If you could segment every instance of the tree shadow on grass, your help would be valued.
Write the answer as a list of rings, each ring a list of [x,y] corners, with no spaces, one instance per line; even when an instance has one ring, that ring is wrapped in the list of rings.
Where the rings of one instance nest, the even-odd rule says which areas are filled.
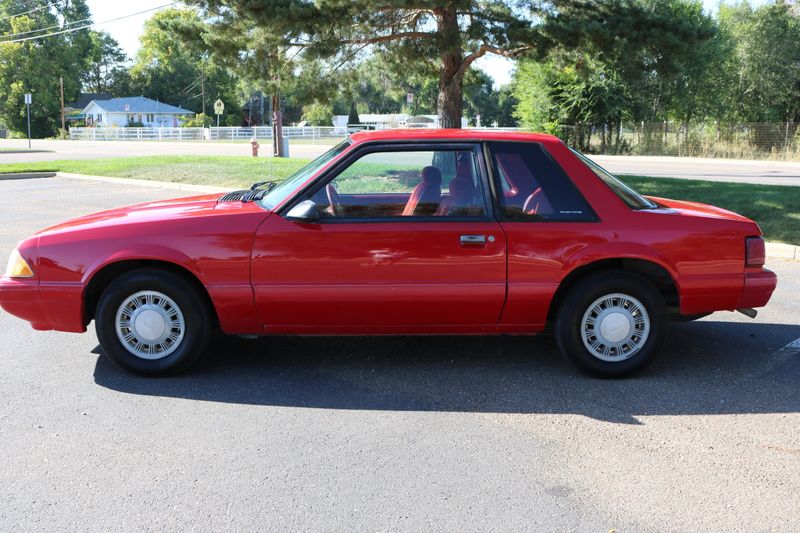
[[[133,376],[116,368],[103,356],[98,358],[94,375],[97,385],[126,393],[253,405],[360,410],[578,414],[613,423],[639,423],[637,416],[800,412],[800,355],[780,348],[800,336],[800,325],[708,321],[674,325],[666,348],[658,364],[639,376],[621,380],[593,379],[577,372],[558,352],[552,337],[279,337],[250,341],[224,336],[216,337],[205,358],[188,375],[154,380]]]

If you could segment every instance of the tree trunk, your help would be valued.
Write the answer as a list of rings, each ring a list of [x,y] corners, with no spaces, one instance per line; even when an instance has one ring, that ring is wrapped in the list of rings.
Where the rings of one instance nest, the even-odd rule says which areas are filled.
[[[461,48],[460,32],[455,8],[449,7],[443,9],[437,13],[438,27],[442,42],[440,58],[441,60],[439,82],[439,92],[437,102],[437,111],[440,128],[461,128],[462,106],[462,90],[463,74],[460,70],[463,63],[463,52]]]
[[[440,84],[437,105],[439,124],[441,128],[461,128],[462,108],[462,80],[453,78],[447,79],[443,71],[440,77]]]

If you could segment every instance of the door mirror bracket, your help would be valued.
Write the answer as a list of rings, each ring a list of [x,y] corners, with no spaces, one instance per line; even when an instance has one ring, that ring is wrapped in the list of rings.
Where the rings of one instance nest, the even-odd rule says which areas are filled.
[[[311,200],[305,200],[292,207],[286,214],[286,219],[304,222],[313,222],[319,219],[319,211],[315,202]]]

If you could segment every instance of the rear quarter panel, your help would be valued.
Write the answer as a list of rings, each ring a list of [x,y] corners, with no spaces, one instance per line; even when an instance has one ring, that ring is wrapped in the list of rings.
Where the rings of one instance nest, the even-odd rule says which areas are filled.
[[[599,221],[579,223],[532,221],[502,223],[508,241],[508,297],[502,320],[503,324],[529,324],[539,329],[545,324],[553,295],[565,278],[574,270],[601,260],[621,258],[641,259],[657,264],[669,272],[679,292],[681,314],[689,314],[734,309],[744,284],[744,236],[758,231],[754,223],[742,217],[729,219],[712,216],[688,216],[669,208],[639,211],[631,210],[560,142],[553,141],[544,143],[597,213]]]

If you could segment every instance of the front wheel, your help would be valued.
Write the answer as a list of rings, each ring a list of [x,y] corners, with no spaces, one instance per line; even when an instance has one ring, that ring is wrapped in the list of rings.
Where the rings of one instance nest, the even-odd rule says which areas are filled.
[[[663,347],[667,335],[669,319],[664,299],[660,292],[646,280],[636,275],[623,272],[605,272],[593,275],[577,283],[566,295],[558,312],[555,325],[555,335],[559,348],[566,357],[582,370],[601,377],[620,377],[637,372],[653,362]]]
[[[211,320],[208,306],[195,288],[181,276],[165,271],[148,269],[128,273],[113,281],[102,294],[98,304],[95,320],[97,336],[105,354],[112,362],[126,370],[143,375],[169,375],[185,371],[196,362],[208,343]]]

